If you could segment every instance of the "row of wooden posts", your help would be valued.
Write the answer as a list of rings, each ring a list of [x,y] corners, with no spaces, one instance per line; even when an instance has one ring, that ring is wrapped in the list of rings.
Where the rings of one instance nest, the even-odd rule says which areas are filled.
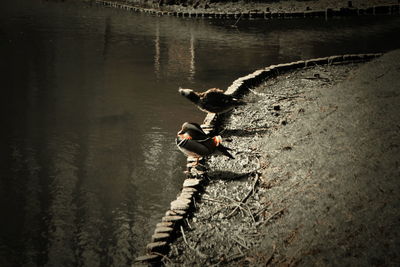
[[[324,10],[310,10],[291,12],[270,12],[268,8],[266,11],[231,12],[233,13],[225,12],[189,12],[169,11],[165,11],[158,9],[138,7],[126,2],[122,2],[105,0],[96,0],[96,3],[110,7],[123,9],[136,12],[147,13],[159,16],[171,16],[193,18],[204,18],[227,19],[277,19],[300,18],[311,18],[322,17],[326,18],[349,16],[372,15],[396,15],[400,14],[400,4],[375,6],[366,8],[354,8],[349,0],[348,7],[337,9],[328,8]]]

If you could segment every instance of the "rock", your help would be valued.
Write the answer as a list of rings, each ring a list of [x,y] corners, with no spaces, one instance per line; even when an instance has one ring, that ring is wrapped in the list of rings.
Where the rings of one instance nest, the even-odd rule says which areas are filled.
[[[177,222],[183,219],[183,216],[179,216],[178,215],[174,216],[164,216],[162,219],[163,222]]]
[[[190,171],[190,173],[191,177],[196,178],[203,179],[204,177],[205,171],[203,170],[199,170],[197,167],[200,165],[197,165],[196,168],[192,168]]]
[[[148,254],[146,255],[140,256],[135,259],[135,262],[155,262],[160,260],[161,259],[161,255],[155,254]]]
[[[171,227],[157,227],[154,232],[155,233],[168,233],[173,232],[174,229]]]
[[[191,203],[191,198],[185,198],[184,196],[180,196],[175,200],[179,200],[179,201],[188,205]]]
[[[165,216],[174,216],[178,215],[175,211],[171,210],[167,210],[169,211],[166,211]]]
[[[187,212],[186,210],[174,210],[174,212],[178,215],[184,216]]]
[[[194,194],[194,192],[182,192],[178,198],[182,198],[191,200]]]
[[[197,165],[196,161],[189,161],[188,159],[188,163],[186,165],[187,168],[192,168],[196,166]]]
[[[171,210],[187,210],[189,207],[190,201],[189,203],[186,201],[180,200],[182,199],[178,199],[176,200],[171,202],[171,206],[170,204]]]
[[[280,105],[274,105],[273,108],[275,111],[279,111],[281,109]]]
[[[196,158],[192,157],[187,157],[187,162],[195,162],[198,160]]]
[[[175,210],[168,210],[165,214],[165,216],[176,216],[185,215],[187,213],[186,210],[181,210],[177,209]]]
[[[148,252],[157,252],[163,254],[167,249],[167,242],[165,241],[161,241],[157,242],[154,242],[147,244],[146,248]]]
[[[182,193],[189,192],[193,192],[194,193],[199,191],[195,188],[193,187],[185,187],[182,189]]]
[[[164,221],[166,222],[161,222],[156,224],[157,229],[159,227],[172,227],[173,225],[173,223],[168,221]]]
[[[170,234],[168,233],[156,233],[152,235],[152,240],[153,242],[164,241],[168,240],[170,238]]]
[[[199,179],[186,179],[183,184],[183,187],[195,187],[199,185],[200,185],[201,180]]]
[[[203,171],[204,172],[208,169],[203,165],[198,164],[194,169],[199,172]]]

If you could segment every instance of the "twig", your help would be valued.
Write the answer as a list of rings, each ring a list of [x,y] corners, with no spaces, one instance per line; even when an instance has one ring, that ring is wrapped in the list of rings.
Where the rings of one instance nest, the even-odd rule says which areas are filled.
[[[240,247],[237,247],[238,251],[239,249],[240,254],[244,254],[242,250],[241,251]]]
[[[240,242],[235,238],[232,238],[233,242],[234,241],[241,246],[246,249],[250,249],[248,247]]]
[[[227,199],[233,202],[239,203],[240,205],[241,201],[240,201],[227,196],[222,196],[222,197]]]
[[[252,215],[255,217],[257,217],[263,212],[267,209],[268,209],[269,205],[265,206],[255,213]]]
[[[256,173],[255,181],[254,182],[251,189],[247,194],[240,202],[240,203],[244,203],[252,194],[253,192],[254,194],[256,184],[258,183],[258,173]],[[236,212],[239,207],[238,205],[231,213],[226,216],[226,218],[229,218]]]
[[[272,252],[270,256],[267,260],[265,264],[265,266],[268,266],[272,259],[274,255],[276,249],[276,245],[274,244],[273,243],[273,248]]]
[[[206,197],[202,197],[202,200],[210,201],[214,202],[223,203],[221,204],[226,204],[226,203],[220,200],[215,199]]]
[[[218,209],[210,215],[207,219],[208,220],[212,217],[218,213],[223,209],[227,207],[225,206],[222,207]]]
[[[182,225],[181,224],[180,228],[182,235],[183,238],[186,245],[192,250],[196,252],[196,254],[202,258],[207,258],[207,255],[204,254],[199,251],[198,249],[194,248],[188,244]]]
[[[235,260],[236,260],[245,256],[245,254],[241,253],[237,254],[234,254],[230,256],[227,258],[227,262],[229,262]]]
[[[185,243],[190,247],[186,239],[186,237],[182,226],[180,226],[180,229]]]
[[[252,219],[253,223],[256,223],[255,219],[249,207],[246,203],[237,201],[231,198],[224,196],[224,197],[233,202],[236,202],[236,206],[235,209],[240,209],[244,218],[246,212],[247,213],[248,213]],[[244,205],[244,207],[241,206]]]
[[[245,203],[241,202],[243,201],[239,201],[234,199],[227,196],[221,196],[229,200],[234,203],[235,203],[235,209],[233,210],[237,211],[235,210],[240,209],[242,212],[243,210],[244,209],[240,206]],[[228,216],[225,217],[228,218],[229,214]]]
[[[162,261],[164,259],[166,259],[168,262],[173,263],[171,259],[167,257],[167,256],[157,252],[151,252],[151,254],[154,254],[162,257]]]
[[[248,247],[240,242],[238,241],[240,240],[236,240],[238,239],[232,237],[232,240],[239,244],[241,246],[246,249],[250,249]]]
[[[255,223],[256,223],[255,219],[252,213],[251,212],[250,208],[249,208],[247,204],[246,206],[248,213],[250,216],[254,224]]]
[[[265,220],[264,219],[263,223],[266,223],[278,214],[282,212],[282,211],[286,209],[284,208],[281,209],[277,211],[271,215]]]
[[[192,228],[187,218],[185,218],[186,222],[190,229],[192,229]]]
[[[245,243],[246,243],[246,240],[242,237],[237,234],[235,234],[235,236]],[[246,244],[245,248],[249,249],[249,248]]]

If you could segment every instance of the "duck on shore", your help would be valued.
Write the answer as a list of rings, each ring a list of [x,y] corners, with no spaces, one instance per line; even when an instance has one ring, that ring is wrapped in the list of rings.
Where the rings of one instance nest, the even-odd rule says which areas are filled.
[[[246,104],[245,102],[237,99],[230,95],[224,94],[224,91],[218,88],[211,88],[204,92],[196,92],[191,89],[187,89],[179,88],[179,93],[195,104],[199,109],[205,112],[210,113],[214,113],[218,114],[227,112],[238,106]]]
[[[223,155],[233,159],[235,158],[228,151],[232,149],[226,147],[221,144],[222,140],[221,136],[210,136],[205,133],[201,128],[199,124],[194,123],[184,122],[181,129],[177,134],[176,143],[178,147],[185,155],[190,156],[196,158],[196,166],[198,163],[200,158],[215,154],[216,155]]]

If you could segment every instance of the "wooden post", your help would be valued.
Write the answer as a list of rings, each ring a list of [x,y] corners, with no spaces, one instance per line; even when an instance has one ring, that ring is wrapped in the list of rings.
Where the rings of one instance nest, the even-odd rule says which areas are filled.
[[[348,1],[348,6],[349,8],[353,7],[352,2],[353,1]]]

